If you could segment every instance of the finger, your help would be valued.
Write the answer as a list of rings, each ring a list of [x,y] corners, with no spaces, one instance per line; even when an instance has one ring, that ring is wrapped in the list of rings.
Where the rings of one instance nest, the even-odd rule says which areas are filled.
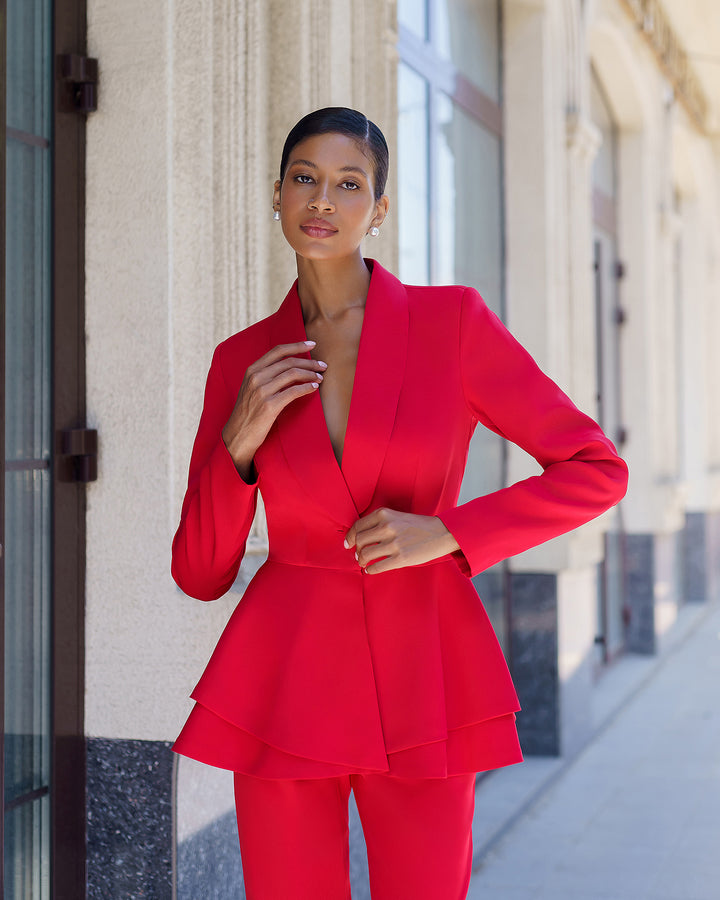
[[[261,365],[261,359],[247,368],[247,381],[252,386],[262,386],[278,375],[290,370],[299,370],[322,373],[327,369],[327,364],[322,361],[310,359],[305,359],[294,357],[286,357],[268,365]]]
[[[373,562],[385,557],[398,555],[398,547],[391,541],[380,541],[369,545],[360,550],[356,550],[356,559],[361,567],[365,568]]]
[[[293,401],[300,397],[305,396],[311,393],[319,387],[318,381],[313,383],[295,384],[276,394],[273,399],[277,407],[278,413]]]
[[[381,507],[360,518],[355,522],[345,537],[349,547],[355,546],[358,540],[360,534],[378,526],[381,523],[386,524],[389,520],[389,515],[391,511],[386,508]]]
[[[352,548],[356,546],[359,534],[362,532],[364,524],[369,517],[368,515],[356,521],[347,533],[345,537],[345,547]]]
[[[240,395],[245,397],[251,410],[257,407],[266,408],[276,415],[282,407],[277,405],[276,396],[288,387],[294,384],[305,384],[320,383],[324,377],[319,373],[303,369],[287,370],[268,382],[264,382],[260,373],[255,373],[247,377],[244,390]]]
[[[274,364],[285,358],[293,356],[300,356],[308,362],[316,362],[313,360],[307,360],[303,355],[311,352],[315,346],[315,342],[311,341],[301,341],[297,342],[277,345],[268,351],[256,361],[255,365],[265,366]]]
[[[297,354],[310,353],[315,346],[315,341],[299,341],[296,342],[281,344],[275,346],[265,353],[260,359],[271,363],[285,357]]]
[[[404,567],[401,561],[397,557],[389,556],[381,560],[372,563],[364,568],[365,573],[371,575],[398,569]]]
[[[385,523],[381,523],[373,527],[357,532],[355,542],[356,547],[359,551],[371,545],[386,541],[395,536],[390,531]]]
[[[385,508],[379,508],[358,519],[355,524],[357,535],[376,527],[389,521],[389,510]]]
[[[324,379],[322,374],[311,370],[294,367],[281,372],[264,385],[258,385],[265,396],[271,397],[291,385],[297,383],[320,382]]]

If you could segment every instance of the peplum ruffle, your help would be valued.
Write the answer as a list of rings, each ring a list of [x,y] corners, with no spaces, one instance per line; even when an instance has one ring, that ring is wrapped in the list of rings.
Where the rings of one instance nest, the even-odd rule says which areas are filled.
[[[197,702],[173,747],[174,751],[213,766],[268,779],[324,778],[347,774],[386,774],[397,777],[444,777],[463,773],[485,771],[521,762],[523,758],[512,713],[448,732],[447,739],[388,754],[385,769],[361,768],[295,756],[271,745],[230,723]]]
[[[311,778],[343,773],[388,773],[403,777],[438,777],[494,768],[522,761],[513,714],[520,708],[507,667],[488,618],[474,589],[452,560],[371,576],[356,569],[322,569],[269,559],[258,573],[232,615],[192,696],[196,703],[173,750],[215,766],[266,778]]]

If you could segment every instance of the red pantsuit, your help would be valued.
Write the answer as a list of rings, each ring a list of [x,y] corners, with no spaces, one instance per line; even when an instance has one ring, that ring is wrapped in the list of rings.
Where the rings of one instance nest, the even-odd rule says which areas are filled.
[[[248,366],[277,344],[307,339],[296,282],[276,313],[221,343],[213,357],[178,531],[173,544],[173,575],[184,592],[207,601],[226,593],[237,575],[260,489],[268,521],[269,555],[235,609],[192,696],[196,703],[173,749],[201,761],[261,779],[326,779],[388,775],[409,779],[444,779],[521,761],[515,723],[518,700],[499,642],[469,577],[501,560],[580,525],[616,503],[625,492],[628,471],[607,437],[539,368],[472,288],[405,286],[375,261],[372,266],[341,466],[335,459],[317,392],[292,402],[279,416],[255,456],[256,482],[248,485],[238,474],[221,436]],[[373,575],[365,573],[342,541],[355,520],[380,507],[439,517],[458,542],[461,550],[429,563]],[[457,506],[470,436],[479,424],[518,444],[537,460],[540,474]],[[378,874],[375,891],[385,895]]]
[[[475,774],[462,774],[443,779],[406,779],[380,775],[345,775],[326,779],[268,780],[235,774],[236,805],[247,900],[347,900],[350,896],[348,845],[348,797],[352,787],[366,839],[372,900],[465,900],[471,875]]]

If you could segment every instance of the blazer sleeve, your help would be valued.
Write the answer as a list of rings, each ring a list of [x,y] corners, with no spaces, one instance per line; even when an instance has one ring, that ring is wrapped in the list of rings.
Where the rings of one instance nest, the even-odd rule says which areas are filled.
[[[627,467],[597,423],[580,411],[541,369],[472,288],[465,288],[460,319],[460,358],[462,383],[466,401],[475,419],[499,435],[517,444],[534,457],[544,472],[440,513],[439,517],[456,539],[464,557],[457,560],[467,575],[473,575],[504,559],[567,532],[601,514],[623,498],[627,485]]]
[[[183,501],[180,524],[173,540],[171,573],[178,586],[187,594],[201,600],[213,600],[223,595],[234,582],[243,556],[257,501],[257,481],[248,485],[240,476],[222,438],[222,430],[233,409],[236,400],[223,377],[220,345],[215,351],[207,378],[203,409],[191,457],[187,490]]]

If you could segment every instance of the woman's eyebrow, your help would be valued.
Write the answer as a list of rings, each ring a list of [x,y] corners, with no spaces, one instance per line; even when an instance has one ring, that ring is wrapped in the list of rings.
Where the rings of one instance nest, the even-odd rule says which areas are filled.
[[[288,164],[288,168],[299,165],[315,169],[318,169],[317,164],[309,160],[303,159],[294,159]],[[366,171],[357,166],[344,166],[339,169],[340,172],[355,172],[360,173],[363,177],[368,178]]]
[[[311,161],[303,159],[296,159],[289,162],[289,167],[296,165],[302,165],[316,169],[319,167]]]

